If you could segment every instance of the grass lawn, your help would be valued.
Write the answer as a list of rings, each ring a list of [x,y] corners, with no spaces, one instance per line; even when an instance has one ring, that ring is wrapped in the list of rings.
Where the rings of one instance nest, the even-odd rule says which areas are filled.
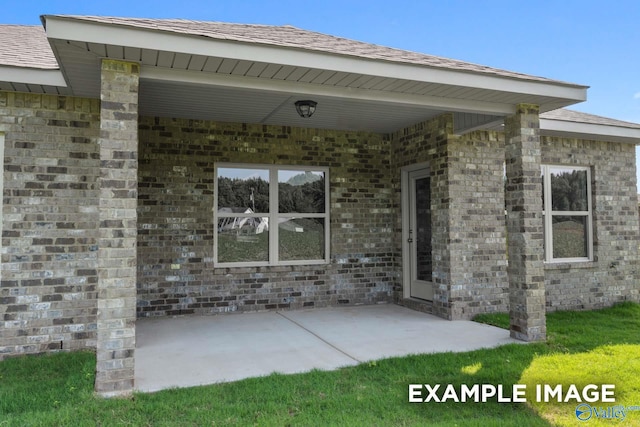
[[[0,426],[95,426],[222,426],[226,425],[307,426],[491,426],[607,425],[640,426],[640,411],[628,412],[624,421],[610,420],[597,424],[597,420],[582,422],[575,417],[576,404],[547,404],[499,403],[492,399],[485,403],[408,403],[408,387],[409,383],[452,384],[501,384],[509,391],[512,384],[565,384],[616,383],[616,397],[626,405],[640,405],[640,304],[625,303],[615,307],[599,311],[550,313],[547,318],[549,342],[525,345],[516,344],[464,353],[424,355],[394,358],[328,372],[317,371],[296,375],[274,375],[231,383],[134,395],[131,399],[102,399],[94,397],[92,391],[95,359],[92,353],[62,353],[49,356],[15,358],[0,362]],[[504,323],[505,315],[483,316],[483,322]]]

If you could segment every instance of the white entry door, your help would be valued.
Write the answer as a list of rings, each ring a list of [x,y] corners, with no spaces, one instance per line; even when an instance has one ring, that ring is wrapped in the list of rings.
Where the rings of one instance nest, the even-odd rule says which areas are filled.
[[[422,169],[408,172],[408,214],[408,231],[407,246],[409,254],[407,261],[410,265],[404,270],[409,272],[410,297],[433,301],[432,262],[432,254],[431,239],[432,235],[431,218],[431,193],[429,171]]]

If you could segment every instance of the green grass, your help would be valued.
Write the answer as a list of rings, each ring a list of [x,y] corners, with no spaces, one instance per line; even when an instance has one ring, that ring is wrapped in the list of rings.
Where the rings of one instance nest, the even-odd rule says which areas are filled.
[[[483,323],[499,327],[505,329],[509,329],[510,324],[509,313],[493,313],[491,314],[483,314],[477,315],[474,319],[476,322]]]
[[[2,419],[8,415],[18,415],[36,408],[45,411],[55,411],[64,406],[81,404],[88,399],[92,399],[92,389],[94,380],[95,358],[93,354],[81,352],[75,353],[62,353],[49,356],[34,356],[8,359],[0,363],[0,426],[4,425]]]
[[[535,390],[536,384],[561,384],[564,390],[568,390],[573,383],[580,390],[584,387],[591,384],[598,386],[604,384],[615,386],[615,403],[590,403],[597,408],[620,405],[626,408],[637,405],[640,401],[640,345],[623,344],[602,346],[588,352],[573,354],[554,354],[536,358],[523,374],[519,383],[527,385],[527,389]],[[549,398],[547,403],[542,398],[539,402],[534,398],[531,403],[539,413],[555,425],[566,426],[576,425],[575,409],[578,405],[574,402],[559,402],[557,398]],[[589,426],[603,426],[611,423],[612,419],[600,419],[593,417],[589,420]],[[625,416],[625,421],[633,420],[635,425],[640,425],[640,413],[631,413]]]
[[[502,384],[510,390],[512,384],[522,384],[531,381],[584,381],[591,377],[600,382],[606,372],[580,370],[584,365],[615,369],[616,395],[640,406],[640,401],[634,401],[640,375],[636,350],[640,341],[640,305],[627,303],[603,311],[549,313],[548,318],[548,343],[506,345],[495,349],[452,354],[420,355],[388,359],[328,372],[315,371],[297,375],[274,375],[231,383],[146,394],[139,393],[128,399],[99,399],[92,395],[94,356],[90,353],[67,353],[36,357],[23,357],[0,362],[0,426],[186,426],[264,425],[270,426],[547,426],[562,422],[555,408],[506,403],[408,403],[408,384],[415,383],[467,385],[479,383]],[[640,412],[629,414],[623,425],[640,425]],[[496,323],[504,323],[504,314],[483,317]],[[560,409],[560,416],[571,415],[572,408]],[[624,370],[617,370],[618,364],[624,364]]]

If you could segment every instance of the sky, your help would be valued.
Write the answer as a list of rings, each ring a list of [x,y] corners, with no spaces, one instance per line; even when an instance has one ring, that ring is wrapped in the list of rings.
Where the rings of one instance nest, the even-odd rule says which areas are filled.
[[[532,0],[528,1],[506,0],[368,0],[320,0],[316,1],[234,0],[171,1],[121,0],[100,1],[54,0],[0,0],[2,24],[40,24],[39,16],[43,14],[64,14],[186,19],[274,25],[292,25],[300,28],[371,43],[456,59],[508,70],[590,86],[586,102],[569,107],[575,110],[632,122],[640,123],[640,0]]]

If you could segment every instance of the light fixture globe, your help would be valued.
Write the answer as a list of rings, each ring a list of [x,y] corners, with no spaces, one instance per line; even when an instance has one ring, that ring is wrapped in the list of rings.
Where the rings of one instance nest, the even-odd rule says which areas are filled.
[[[304,118],[308,118],[312,116],[316,109],[317,102],[310,100],[300,100],[295,103],[296,110],[300,116]]]

